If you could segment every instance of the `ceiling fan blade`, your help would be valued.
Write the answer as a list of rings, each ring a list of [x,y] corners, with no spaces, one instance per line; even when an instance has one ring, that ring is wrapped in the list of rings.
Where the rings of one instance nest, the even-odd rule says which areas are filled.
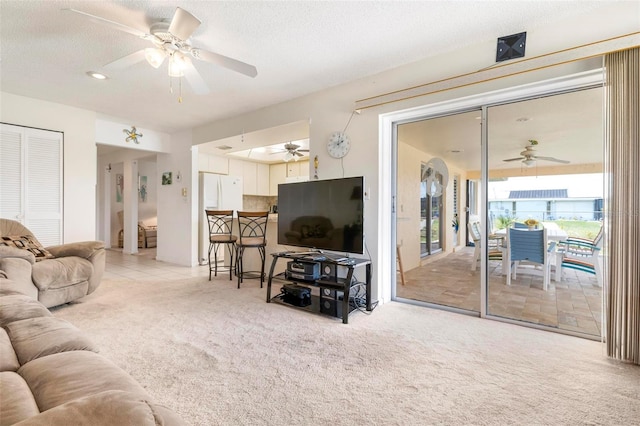
[[[190,13],[181,8],[177,7],[169,27],[168,32],[174,36],[182,40],[187,40],[200,25],[202,22]]]
[[[235,71],[253,78],[257,75],[257,70],[255,66],[251,65],[229,57],[215,53],[196,48],[191,49],[191,55],[197,59],[200,59]]]
[[[297,151],[302,152],[310,152],[309,149],[300,149]]]
[[[543,160],[555,162],[565,164],[569,164],[570,162],[570,161],[558,159],[552,157],[536,156],[536,159],[539,160]]]
[[[119,71],[127,68],[141,61],[145,60],[145,50],[143,49],[118,59],[105,65],[103,68],[109,71]]]
[[[299,157],[303,157],[304,155],[296,150],[297,151],[293,151],[293,154],[299,156]]]
[[[188,83],[191,87],[194,92],[199,95],[204,95],[210,93],[210,89],[201,76],[193,64],[189,59],[184,70],[184,76]]]
[[[112,21],[108,19],[97,16],[78,10],[70,8],[65,9],[61,9],[64,11],[72,12],[80,15],[94,22],[99,24],[106,25],[117,30],[125,32],[145,39],[149,37],[148,33],[128,26],[118,22]]]
[[[515,158],[512,158],[503,160],[503,161],[508,162],[517,161],[525,159],[524,157],[519,157]]]

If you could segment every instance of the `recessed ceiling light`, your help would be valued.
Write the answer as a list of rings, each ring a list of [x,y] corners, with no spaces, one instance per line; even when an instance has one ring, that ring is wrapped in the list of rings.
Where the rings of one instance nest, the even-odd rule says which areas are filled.
[[[517,122],[525,122],[530,121],[530,118],[526,117],[521,117],[516,119]]]
[[[449,153],[456,154],[462,153],[465,151],[462,149],[452,149],[448,151]]]
[[[88,75],[93,78],[96,79],[100,80],[104,80],[108,78],[106,75],[96,72],[92,71],[88,71],[87,74]]]

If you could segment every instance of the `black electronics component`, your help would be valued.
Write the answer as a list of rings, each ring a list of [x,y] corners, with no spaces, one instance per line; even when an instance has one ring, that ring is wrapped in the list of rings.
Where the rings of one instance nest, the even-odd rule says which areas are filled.
[[[287,262],[287,269],[285,274],[287,278],[302,280],[312,281],[320,278],[320,264],[316,262],[308,262],[298,260],[294,261]]]
[[[304,307],[311,304],[311,289],[307,287],[294,284],[285,284],[281,289],[282,297],[283,301],[290,304],[300,307]]]

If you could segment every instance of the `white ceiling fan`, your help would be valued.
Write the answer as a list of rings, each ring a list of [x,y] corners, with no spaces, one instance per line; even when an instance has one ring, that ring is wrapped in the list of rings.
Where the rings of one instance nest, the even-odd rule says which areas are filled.
[[[284,159],[285,162],[287,162],[293,159],[293,160],[297,161],[299,157],[304,157],[304,153],[303,155],[302,152],[309,152],[309,149],[301,149],[300,150],[301,146],[292,142],[288,142],[283,145],[284,150],[279,150],[270,154],[282,153],[280,152],[286,152]]]
[[[152,47],[140,50],[107,64],[104,68],[108,70],[120,70],[146,59],[149,64],[158,69],[168,57],[168,74],[173,77],[184,77],[196,94],[209,94],[209,88],[191,62],[191,58],[215,64],[254,78],[257,74],[257,67],[223,55],[198,48],[190,44],[189,39],[193,33],[200,25],[201,21],[188,12],[178,7],[171,20],[163,19],[150,24],[147,31],[141,31],[121,23],[74,9],[63,9],[80,15],[93,21],[136,36],[154,43]],[[139,28],[148,27],[143,22]]]
[[[569,165],[570,161],[559,159],[552,157],[542,156],[538,156],[534,147],[538,145],[538,141],[532,139],[528,141],[529,145],[525,146],[524,151],[520,152],[520,157],[506,159],[502,160],[506,162],[520,161],[527,167],[531,167],[535,164],[537,160],[542,160],[560,163]]]

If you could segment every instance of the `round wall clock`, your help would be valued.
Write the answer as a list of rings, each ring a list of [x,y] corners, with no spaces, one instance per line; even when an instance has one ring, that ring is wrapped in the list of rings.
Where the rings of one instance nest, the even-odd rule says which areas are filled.
[[[350,147],[350,140],[347,134],[343,132],[337,132],[333,133],[330,137],[327,146],[328,153],[335,158],[341,158],[345,156],[349,151]]]

